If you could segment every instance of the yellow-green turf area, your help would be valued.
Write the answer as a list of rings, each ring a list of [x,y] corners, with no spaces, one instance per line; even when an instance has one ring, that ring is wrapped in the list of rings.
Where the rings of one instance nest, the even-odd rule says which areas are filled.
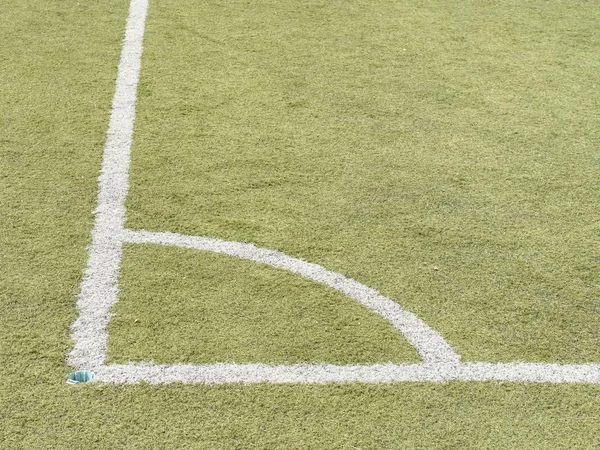
[[[349,275],[399,301],[441,332],[467,360],[600,362],[600,231],[599,227],[600,119],[600,11],[596,1],[459,1],[427,0],[204,2],[151,0],[142,70],[127,226],[255,242]],[[529,385],[505,383],[283,385],[66,385],[69,326],[76,316],[75,301],[87,257],[101,159],[128,4],[127,0],[2,0],[0,12],[0,448],[264,448],[583,449],[600,447],[600,385]],[[115,306],[109,357],[184,361],[249,360],[275,361],[322,360],[415,360],[414,353],[384,325],[347,299],[290,274],[215,255],[150,246],[126,246],[121,302]],[[238,303],[250,303],[244,315],[270,315],[272,340],[253,347],[242,345],[258,333],[243,316],[224,317],[218,302],[234,314]],[[222,337],[202,335],[211,349],[194,347],[201,326],[188,318],[207,310],[216,317],[202,317],[212,327],[232,319]],[[244,282],[260,295],[251,296],[237,285]],[[184,305],[181,315],[166,300]],[[290,314],[308,323],[290,323]],[[151,332],[173,332],[177,339]],[[284,343],[292,332],[299,340]]]
[[[374,287],[411,310],[444,335],[465,360],[571,362],[600,361],[600,190],[598,180],[600,172],[600,13],[592,1],[562,6],[556,2],[486,2],[320,1],[200,2],[189,0],[160,0],[150,4],[140,83],[127,226],[251,242],[317,263]],[[165,288],[153,294],[167,295]]]

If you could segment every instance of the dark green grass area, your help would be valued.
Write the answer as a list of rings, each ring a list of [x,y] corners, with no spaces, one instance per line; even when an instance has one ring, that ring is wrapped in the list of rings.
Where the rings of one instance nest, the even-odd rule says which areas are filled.
[[[109,331],[109,358],[111,362],[144,361],[152,360],[161,363],[176,363],[255,362],[289,364],[305,362],[338,363],[403,362],[420,360],[417,353],[391,324],[354,300],[330,288],[310,281],[290,272],[231,257],[191,250],[153,245],[129,245],[125,249],[119,302],[114,306]]]
[[[595,2],[479,2],[317,1],[205,2],[165,0],[154,3],[148,21],[132,169],[132,189],[128,202],[128,226],[253,242],[264,247],[278,249],[345,274],[375,288],[422,317],[445,336],[467,360],[575,362],[600,360],[600,288],[600,199],[598,177],[600,170],[600,45],[599,10]]]
[[[69,327],[76,315],[74,303],[87,255],[99,168],[127,8],[127,1],[2,0],[0,8],[0,449],[130,449],[167,448],[246,449],[262,448],[303,449],[361,448],[444,449],[591,449],[600,447],[600,387],[587,385],[530,385],[479,383],[313,386],[234,385],[222,386],[150,386],[66,385],[66,355],[71,347]],[[501,1],[495,3],[461,4],[464,27],[495,17],[538,31],[537,42],[516,38],[508,54],[536,42],[540,51],[551,48],[547,36],[560,36],[558,48],[572,47],[558,59],[569,67],[575,60],[580,68],[597,61],[597,32],[586,27],[599,18],[595,2],[528,2],[528,7]],[[595,97],[586,83],[598,73],[581,69],[573,77],[572,91],[557,91],[555,97],[565,104],[562,110],[550,108],[541,125],[552,113],[571,114],[582,123],[578,146],[556,163],[557,173],[568,173],[576,180],[593,170],[595,129],[583,113]],[[593,227],[583,228],[595,217],[574,198],[571,221],[582,226],[558,235],[544,254],[549,279],[569,280],[568,273],[584,273],[583,259],[568,259],[563,240],[586,254],[594,253]],[[415,285],[408,270],[395,279],[415,287],[410,295],[398,300],[415,299],[416,288],[441,290],[450,283],[446,266],[424,254],[420,281]],[[433,2],[414,2],[414,11],[439,17],[437,27],[450,26],[454,13]],[[589,279],[564,284],[574,291],[580,282],[580,296],[564,296],[566,312],[574,311],[573,298],[593,300],[590,294],[597,271],[590,269]],[[557,322],[576,337],[583,325],[594,327],[591,312],[589,321]],[[363,246],[350,253],[364,261],[382,254]],[[365,197],[365,222],[384,206]],[[588,343],[574,340],[562,352],[572,351],[575,361]],[[152,1],[151,29],[163,15],[160,0]],[[331,266],[347,268],[343,249],[334,246],[326,258],[340,252],[340,262],[329,261]],[[539,263],[540,254],[523,254],[523,269]],[[390,261],[375,265],[386,272],[380,279],[390,284]],[[460,277],[476,279],[481,269],[474,263],[471,271]],[[587,158],[590,165],[576,164],[573,154]],[[218,18],[222,8],[215,4],[208,14]],[[589,198],[587,191],[574,188],[569,192]],[[361,10],[364,20],[375,20],[372,12]],[[553,130],[561,136],[567,132],[562,123]],[[419,258],[405,254],[407,267]],[[144,174],[136,164],[136,184]],[[318,15],[315,4],[302,3]],[[377,287],[389,289],[375,280],[368,280]],[[525,127],[526,123],[515,118],[515,124]],[[160,229],[176,224],[167,220]],[[527,199],[525,192],[514,201]],[[566,196],[560,189],[552,195]]]

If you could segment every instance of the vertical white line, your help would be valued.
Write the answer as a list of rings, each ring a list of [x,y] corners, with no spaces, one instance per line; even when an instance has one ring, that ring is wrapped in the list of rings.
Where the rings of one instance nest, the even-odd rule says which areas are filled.
[[[111,307],[117,299],[118,288],[117,284],[119,267],[122,255],[122,238],[125,219],[125,202],[128,190],[130,154],[135,116],[136,101],[143,43],[144,30],[149,0],[131,0],[125,35],[119,64],[115,91],[99,181],[98,201],[87,267],[81,285],[81,292],[77,301],[79,316],[71,327],[74,346],[69,358],[69,363],[78,368],[97,369],[104,363],[107,353],[107,328]]]

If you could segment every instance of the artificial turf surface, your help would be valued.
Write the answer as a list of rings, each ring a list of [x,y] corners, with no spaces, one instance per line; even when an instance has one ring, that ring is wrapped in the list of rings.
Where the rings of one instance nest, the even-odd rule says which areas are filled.
[[[129,226],[250,241],[298,256],[352,276],[400,302],[442,332],[466,359],[581,362],[600,361],[598,341],[599,303],[598,163],[599,12],[594,1],[460,2],[421,1],[387,2],[151,2],[146,38],[128,209]],[[70,326],[76,314],[74,303],[87,257],[99,170],[128,2],[4,1],[0,5],[0,325],[0,448],[597,448],[600,444],[600,387],[592,385],[527,385],[503,383],[300,385],[151,386],[65,385]],[[133,268],[167,269],[178,256],[134,246],[125,258],[123,291],[150,280],[147,273],[134,280]],[[156,296],[185,294],[190,285],[174,279],[168,289],[159,285]],[[194,252],[190,266],[207,264],[213,274],[224,261]],[[143,294],[133,290],[117,308]],[[120,344],[108,351],[138,351]]]
[[[446,337],[465,360],[571,362],[600,361],[598,296],[600,229],[598,176],[600,172],[598,80],[600,72],[598,14],[584,2],[570,9],[551,2],[536,4],[461,2],[460,6],[441,2],[304,2],[266,1],[249,4],[162,0],[151,5],[146,31],[128,203],[128,227],[251,242],[323,265],[377,289],[415,313]]]

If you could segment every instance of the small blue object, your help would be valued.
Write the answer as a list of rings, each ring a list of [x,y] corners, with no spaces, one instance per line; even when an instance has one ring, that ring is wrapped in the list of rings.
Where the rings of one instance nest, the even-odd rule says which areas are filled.
[[[68,384],[76,384],[88,382],[93,380],[95,376],[94,372],[86,370],[83,370],[69,373],[67,381]]]

